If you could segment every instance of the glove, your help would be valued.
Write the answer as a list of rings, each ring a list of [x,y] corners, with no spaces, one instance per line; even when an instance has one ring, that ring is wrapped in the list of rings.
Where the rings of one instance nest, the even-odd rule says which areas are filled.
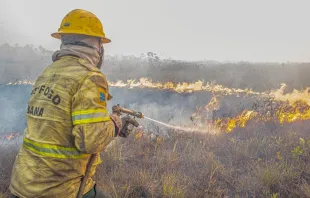
[[[134,127],[138,127],[139,125],[139,124],[136,120],[129,116],[125,116],[121,118],[122,123],[122,127],[119,134],[120,137],[124,137],[124,138],[128,137],[128,136],[134,128]]]
[[[111,113],[113,114],[110,114],[110,118],[113,122],[115,127],[115,137],[119,135],[122,128],[122,121],[119,115],[115,113]]]

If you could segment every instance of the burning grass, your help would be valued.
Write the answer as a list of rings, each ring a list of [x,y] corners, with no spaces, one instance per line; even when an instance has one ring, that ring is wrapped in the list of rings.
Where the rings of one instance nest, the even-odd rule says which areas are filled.
[[[175,131],[169,131],[169,138],[152,137],[139,133],[133,133],[128,139],[118,139],[107,151],[102,154],[103,164],[99,168],[95,178],[100,186],[116,197],[310,197],[310,137],[308,131],[310,127],[310,123],[303,121],[289,125],[277,125],[267,122],[261,125],[253,124],[248,125],[244,128],[237,129],[228,134],[222,133],[216,135],[192,133],[179,133]],[[18,149],[17,143],[13,144],[1,144],[0,164],[1,184],[1,191],[4,197],[8,196],[7,188],[9,183],[12,164]]]

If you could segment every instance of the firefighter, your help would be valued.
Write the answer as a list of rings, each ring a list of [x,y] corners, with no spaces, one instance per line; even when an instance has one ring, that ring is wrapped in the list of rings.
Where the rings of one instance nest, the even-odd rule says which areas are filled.
[[[81,185],[82,180],[91,157],[96,156],[91,166],[85,187],[82,193],[83,197],[111,197],[100,190],[91,177],[95,174],[96,168],[101,162],[100,153],[116,136],[127,137],[133,127],[123,128],[125,122],[134,123],[133,119],[121,119],[117,113],[108,114],[107,103],[111,98],[107,81],[104,75],[100,70],[102,64],[104,52],[103,44],[109,43],[110,39],[106,37],[100,20],[91,12],[79,8],[68,13],[63,19],[57,32],[51,36],[61,40],[60,50],[56,51],[52,57],[53,63],[46,68],[37,79],[30,96],[26,115],[27,121],[27,126],[24,132],[23,142],[14,164],[11,177],[10,190],[15,197],[52,197],[63,198],[76,197]]]

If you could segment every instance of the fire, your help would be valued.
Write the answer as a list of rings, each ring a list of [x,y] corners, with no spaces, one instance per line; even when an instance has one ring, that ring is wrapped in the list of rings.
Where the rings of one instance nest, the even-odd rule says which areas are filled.
[[[235,117],[231,118],[227,118],[217,119],[214,124],[215,124],[216,127],[223,131],[230,132],[234,129],[238,127],[242,128],[251,120],[257,116],[257,113],[258,112],[245,110],[240,114]]]
[[[235,95],[239,96],[239,94],[256,95],[266,97],[270,97],[275,100],[282,101],[288,101],[292,102],[300,100],[304,100],[310,104],[310,87],[302,91],[295,90],[291,93],[287,94],[283,94],[287,85],[282,83],[280,89],[263,92],[256,92],[250,89],[229,88],[222,85],[206,82],[208,83],[204,83],[200,80],[192,83],[188,82],[181,82],[177,83],[169,82],[154,82],[148,78],[140,78],[139,80],[133,79],[128,80],[125,82],[119,80],[115,82],[107,82],[111,87],[130,88],[128,89],[139,88],[143,89],[145,88],[150,89],[165,90],[174,91],[180,93],[189,93],[201,91],[210,92],[214,94],[225,96],[226,95]],[[19,80],[21,81],[11,82],[6,85],[34,85],[35,82],[30,80]]]
[[[230,132],[234,129],[238,127],[245,127],[248,121],[252,119],[257,116],[257,112],[253,111],[244,110],[242,113],[232,118],[221,118],[215,119],[213,114],[212,117],[213,123],[215,127],[222,131]],[[217,97],[214,94],[213,96],[209,103],[204,107],[206,114],[203,115],[202,109],[201,107],[197,108],[195,113],[191,116],[191,120],[194,121],[194,119],[199,118],[200,118],[200,123],[201,121],[203,116],[205,116],[205,120],[203,123],[207,126],[208,126],[210,122],[209,114],[212,110],[212,113],[220,108],[220,102]]]
[[[285,122],[289,123],[294,122],[298,120],[309,120],[310,118],[310,107],[308,103],[303,100],[298,100],[288,105],[289,104],[282,105],[276,113],[277,113],[277,117],[279,118],[280,123],[285,123]]]
[[[24,81],[19,80],[19,81],[14,82],[10,82],[6,85],[33,85],[36,83],[34,81],[28,80],[22,80]]]
[[[194,112],[190,118],[192,121],[197,120],[201,121],[200,122],[199,124],[201,127],[201,122],[203,122],[203,117],[207,118],[206,119],[206,123],[210,124],[209,123],[208,120],[210,120],[210,111],[212,115],[213,118],[213,111],[218,110],[220,107],[220,102],[216,95],[213,95],[212,99],[210,101],[204,108],[205,111],[203,112],[203,108],[201,107],[196,107],[196,111]],[[205,115],[204,113],[205,112]]]
[[[10,139],[14,138],[14,134],[12,132],[7,138],[7,140],[12,140]]]
[[[167,90],[174,91],[180,93],[190,93],[199,91],[203,91],[221,94],[222,95],[245,94],[256,95],[260,95],[264,93],[262,93],[253,91],[250,89],[246,89],[228,88],[221,85],[216,84],[207,82],[208,83],[203,83],[203,81],[199,80],[195,82],[191,83],[187,82],[181,82],[177,83],[169,82],[153,82],[151,79],[147,78],[141,78],[138,80],[135,79],[127,80],[127,82],[119,81],[121,80],[114,82],[109,82],[110,87],[126,87],[131,89],[134,88],[146,88],[150,89]]]
[[[0,138],[1,139],[9,141],[16,138],[20,135],[19,133],[15,133],[11,132],[9,135],[5,135],[1,137]]]
[[[215,94],[226,95],[237,95],[241,94],[256,95],[263,95],[267,93],[256,92],[249,89],[245,89],[231,88],[225,87],[222,85],[207,82],[207,84],[200,80],[192,83],[188,82],[180,82],[176,83],[170,82],[154,82],[148,78],[141,78],[137,80],[133,79],[128,80],[125,82],[119,80],[115,82],[108,82],[109,86],[114,87],[118,87],[122,88],[122,87],[131,89],[136,88],[145,89],[143,88],[152,89],[163,90],[174,91],[180,93],[189,93],[201,91],[211,92]],[[8,83],[7,85],[34,85],[35,82],[30,80],[19,81],[13,82]]]
[[[273,120],[277,121],[281,124],[288,123],[292,123],[298,121],[310,120],[310,105],[303,100],[298,100],[294,102],[281,102],[273,109],[265,109],[261,112],[257,111],[244,110],[243,112],[234,117],[230,118],[221,118],[217,119],[214,123],[215,126],[223,131],[230,132],[237,128],[244,128],[248,122],[252,121],[253,122],[261,123]]]
[[[310,106],[310,89],[309,87],[304,90],[301,91],[294,89],[292,93],[284,94],[285,88],[286,90],[287,85],[283,83],[280,88],[280,89],[274,91],[270,91],[272,92],[268,95],[276,100],[281,101],[288,101],[291,103],[298,101],[304,101],[308,103]]]
[[[286,84],[282,84],[279,90],[273,90],[266,94],[266,92],[259,96],[259,99],[267,99],[262,107],[262,108],[250,110],[247,109],[236,115],[232,117],[227,117],[214,119],[213,123],[215,127],[222,131],[230,132],[237,128],[243,128],[250,122],[263,123],[272,120],[278,121],[280,124],[296,122],[297,121],[310,120],[310,92],[309,88],[300,91],[296,90],[290,93],[284,94],[286,88]],[[210,102],[204,108],[206,112],[210,112],[219,109],[220,103],[218,99],[214,95]],[[202,119],[203,112],[201,111],[202,107],[197,107],[196,111],[191,117],[191,119],[196,118]],[[208,115],[204,117],[206,126],[209,120]]]
[[[280,89],[263,92],[256,92],[250,89],[229,88],[222,85],[207,82],[207,84],[200,80],[191,83],[189,82],[181,82],[177,83],[169,82],[154,82],[148,78],[141,78],[137,80],[133,79],[125,81],[108,82],[111,87],[129,88],[130,89],[136,88],[145,89],[166,90],[181,93],[190,93],[203,91],[212,93],[213,97],[205,107],[197,107],[195,112],[191,117],[192,121],[199,119],[201,123],[209,124],[210,120],[210,112],[212,112],[212,121],[215,126],[225,131],[230,132],[239,127],[245,127],[250,122],[265,122],[273,119],[277,120],[280,124],[294,122],[300,120],[310,120],[310,88],[303,90],[294,90],[290,93],[285,93],[286,84],[281,84]],[[249,110],[247,109],[238,114],[233,117],[221,118],[214,118],[214,112],[220,108],[220,103],[219,96],[235,95],[239,98],[240,94],[249,95],[256,95],[260,99],[270,99],[271,103],[259,110],[255,109]],[[28,80],[22,80],[24,81],[11,82],[6,85],[24,85],[22,84],[34,85],[34,81]]]
[[[218,110],[220,106],[220,103],[216,96],[217,95],[213,95],[213,96],[210,102],[205,106],[205,110],[207,111],[214,110]]]

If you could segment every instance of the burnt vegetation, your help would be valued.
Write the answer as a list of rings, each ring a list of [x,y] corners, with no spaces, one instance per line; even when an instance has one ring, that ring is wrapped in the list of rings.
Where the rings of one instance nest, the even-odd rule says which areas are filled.
[[[244,128],[236,127],[230,133],[219,132],[215,134],[207,133],[187,133],[160,127],[155,124],[150,123],[146,129],[137,129],[126,139],[118,138],[102,154],[103,163],[99,167],[94,178],[100,186],[115,197],[129,198],[144,197],[207,197],[236,198],[265,197],[278,198],[282,197],[305,198],[310,197],[310,121],[298,121],[290,123],[281,123],[277,113],[282,112],[285,105],[279,105],[270,109],[265,108],[267,102],[261,101],[255,102],[257,98],[250,98],[230,96],[224,96],[218,113],[224,114],[233,111],[232,117],[250,106],[260,114],[256,119],[249,121]],[[256,91],[262,91],[279,88],[280,83],[288,83],[288,89],[304,89],[310,84],[310,80],[307,76],[310,70],[309,63],[220,63],[209,61],[191,62],[168,60],[162,60],[152,52],[140,57],[126,56],[107,57],[103,69],[109,80],[126,80],[132,78],[148,77],[156,81],[193,82],[199,79],[208,82],[214,81],[227,87],[242,88],[251,88]],[[27,97],[31,94],[31,89],[17,86],[13,89],[7,86],[0,86],[0,92],[5,93],[0,100],[0,106],[3,111],[7,112],[0,123],[0,197],[9,197],[10,173],[22,139],[22,130],[26,121],[21,117],[27,109]],[[202,93],[186,94],[120,89],[114,88],[114,97],[119,98],[125,97],[130,108],[137,110],[154,112],[153,118],[168,122],[176,117],[189,116],[195,111],[195,107],[207,104],[212,99],[212,94],[206,95]],[[5,84],[11,81],[27,79],[32,81],[51,61],[51,52],[41,48],[1,45],[0,50],[0,83]],[[10,140],[1,134],[8,135],[13,129],[18,129],[19,135]],[[302,112],[309,106],[301,104],[298,111]],[[267,120],[259,119],[268,113],[270,114]],[[135,95],[139,95],[142,100],[138,100]]]

